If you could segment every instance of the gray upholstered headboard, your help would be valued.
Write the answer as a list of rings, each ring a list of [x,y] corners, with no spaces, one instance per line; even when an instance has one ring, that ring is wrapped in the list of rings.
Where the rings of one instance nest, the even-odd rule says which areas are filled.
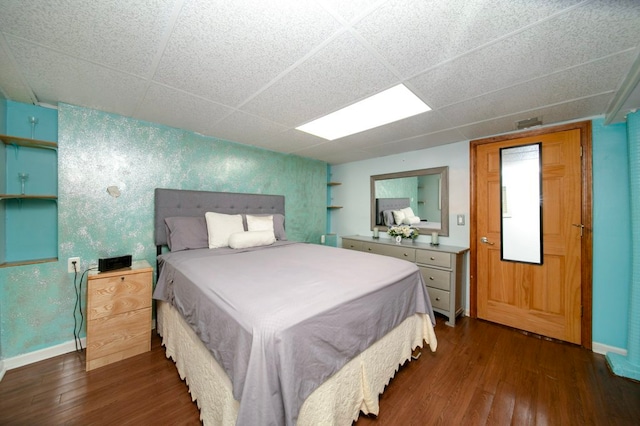
[[[410,198],[376,198],[376,225],[384,225],[383,212],[387,210],[399,210],[410,206]]]
[[[284,196],[280,195],[251,194],[187,190],[167,189],[155,188],[155,195],[154,237],[156,246],[162,246],[167,244],[166,228],[164,219],[168,217],[181,216],[193,217],[204,216],[206,212],[215,212],[227,214],[285,214],[285,201]]]

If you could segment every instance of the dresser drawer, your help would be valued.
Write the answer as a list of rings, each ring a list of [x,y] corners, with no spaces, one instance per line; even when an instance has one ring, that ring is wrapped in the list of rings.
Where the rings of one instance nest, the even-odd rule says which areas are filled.
[[[432,304],[433,309],[439,309],[445,311],[449,311],[450,296],[449,292],[434,288],[428,287],[427,286],[427,290]]]
[[[152,277],[152,272],[146,272],[133,274],[130,273],[89,280],[87,293],[88,295],[88,306],[87,319],[90,320],[148,307],[151,307]]]
[[[364,243],[363,246],[362,251],[383,255],[391,257],[394,257],[412,262],[415,262],[416,250],[412,248],[409,248],[401,246],[397,246],[376,244],[372,244]]]
[[[360,241],[351,240],[347,239],[343,239],[342,242],[342,248],[354,250],[361,251],[363,243]]]
[[[433,266],[443,267],[447,268],[451,268],[451,256],[449,253],[433,251],[425,250],[419,250],[416,254],[416,263]]]
[[[444,270],[437,269],[425,267],[420,267],[423,278],[425,282],[426,286],[443,290],[448,291],[450,290],[451,276],[451,272]]]

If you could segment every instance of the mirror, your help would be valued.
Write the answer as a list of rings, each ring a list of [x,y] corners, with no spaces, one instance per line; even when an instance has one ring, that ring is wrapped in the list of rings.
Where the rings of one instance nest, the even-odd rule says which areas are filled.
[[[507,261],[513,261],[536,264],[542,264],[542,206],[541,183],[541,143],[530,144],[500,149],[501,209],[501,259]]]
[[[370,203],[371,211],[371,229],[376,227],[382,232],[386,232],[390,226],[396,224],[391,212],[410,207],[414,214],[420,220],[410,225],[418,229],[420,234],[429,235],[433,232],[437,232],[441,236],[449,236],[448,187],[448,167],[432,168],[371,176],[371,199]]]

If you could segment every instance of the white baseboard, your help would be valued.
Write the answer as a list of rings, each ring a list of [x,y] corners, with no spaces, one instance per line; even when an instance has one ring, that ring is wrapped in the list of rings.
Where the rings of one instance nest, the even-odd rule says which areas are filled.
[[[627,356],[627,350],[622,348],[615,347],[603,344],[596,342],[592,342],[592,352],[604,355],[609,352],[619,354],[623,356]]]
[[[74,351],[76,350],[75,341],[69,341],[64,343],[39,350],[9,358],[3,360],[6,370],[9,370],[44,360]],[[81,338],[83,348],[86,344],[85,338]]]
[[[69,341],[64,343],[10,358],[0,360],[0,379],[1,381],[7,370],[13,369],[68,353],[76,351],[75,341]],[[81,338],[81,343],[83,348],[86,348],[86,338]],[[152,329],[155,329],[156,324],[156,320],[152,319]]]

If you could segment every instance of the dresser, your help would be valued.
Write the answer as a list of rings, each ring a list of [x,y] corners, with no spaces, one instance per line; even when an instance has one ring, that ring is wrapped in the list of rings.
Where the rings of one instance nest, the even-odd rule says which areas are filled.
[[[400,244],[389,238],[374,239],[373,237],[353,236],[342,237],[342,248],[399,258],[415,263],[420,269],[428,291],[434,311],[444,315],[448,318],[447,325],[455,326],[456,317],[464,310],[463,283],[466,275],[465,270],[465,253],[470,249],[461,247],[441,245],[435,246],[410,240],[405,240]]]
[[[87,282],[87,311],[86,366],[87,371],[145,352],[150,350],[151,336],[152,268],[147,261],[136,261],[128,268],[105,272],[90,272]]]

